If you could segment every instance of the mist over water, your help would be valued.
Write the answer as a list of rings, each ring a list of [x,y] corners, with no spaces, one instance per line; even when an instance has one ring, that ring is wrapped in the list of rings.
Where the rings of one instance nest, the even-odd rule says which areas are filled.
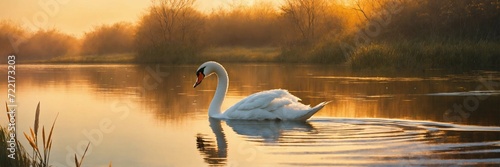
[[[279,166],[329,165],[336,166],[374,166],[471,165],[500,164],[500,112],[497,105],[500,100],[500,72],[478,71],[466,73],[453,73],[442,71],[430,71],[415,73],[403,73],[381,74],[374,72],[353,72],[343,67],[329,66],[267,64],[238,64],[224,63],[230,78],[229,90],[222,109],[228,108],[246,96],[259,91],[278,88],[286,89],[302,99],[302,103],[314,105],[322,101],[333,100],[308,122],[224,121],[209,119],[207,111],[217,83],[214,76],[207,78],[195,89],[191,88],[195,79],[196,66],[192,65],[48,65],[18,65],[16,86],[19,104],[19,123],[18,128],[20,132],[29,132],[37,102],[41,102],[40,124],[48,127],[59,112],[53,136],[54,141],[51,162],[57,166],[72,166],[68,158],[81,151],[81,143],[93,142],[83,164],[90,166],[106,166],[111,162],[116,166],[205,166],[209,164],[222,164],[240,166],[256,165]],[[1,91],[6,91],[6,82],[1,82]],[[28,146],[25,139],[21,138],[22,145]],[[108,123],[107,129],[102,127],[102,122]],[[6,122],[5,117],[0,117],[1,121]]]

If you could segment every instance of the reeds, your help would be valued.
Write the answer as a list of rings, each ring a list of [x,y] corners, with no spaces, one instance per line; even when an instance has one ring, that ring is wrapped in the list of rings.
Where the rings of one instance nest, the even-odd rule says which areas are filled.
[[[31,162],[29,155],[18,140],[14,141],[16,142],[16,154],[14,155],[14,159],[8,157],[8,153],[10,153],[6,150],[10,147],[7,141],[9,141],[10,137],[10,131],[6,130],[8,129],[1,126],[0,127],[0,149],[3,151],[0,151],[0,166],[4,167],[19,167],[30,166]]]
[[[32,149],[33,152],[31,156],[30,156],[21,144],[16,137],[16,153],[14,159],[7,157],[7,151],[0,151],[0,166],[25,167],[25,166],[38,167],[46,167],[50,166],[49,164],[53,141],[53,134],[56,121],[58,117],[58,113],[56,116],[49,131],[47,133],[44,126],[41,127],[41,133],[42,145],[39,145],[39,140],[40,114],[40,102],[39,102],[36,109],[35,114],[35,118],[33,128],[30,128],[30,134],[23,133]],[[9,147],[7,142],[10,138],[10,132],[4,127],[0,126],[0,149],[5,150]],[[86,154],[91,143],[89,142],[80,160],[79,161],[75,153],[75,167],[81,167]],[[6,102],[7,113],[9,109]],[[10,119],[9,114],[7,114],[9,121]],[[111,161],[109,166],[112,166]]]
[[[23,131],[24,135],[28,141],[33,150],[32,161],[32,166],[46,167],[49,166],[50,155],[52,147],[53,139],[52,141],[52,136],[54,128],[58,115],[56,117],[53,122],[47,137],[46,133],[45,128],[46,127],[42,126],[42,149],[38,143],[38,134],[39,124],[40,106],[40,102],[39,102],[35,113],[34,128],[30,128],[30,135],[29,135],[24,132]]]
[[[114,54],[92,55],[67,55],[54,58],[45,60],[31,60],[33,61],[27,60],[23,62],[28,63],[32,63],[37,64],[41,63],[60,64],[65,64],[78,63],[85,64],[102,63],[111,64],[130,63],[134,63],[135,58],[137,57],[136,53],[121,53],[119,54]]]
[[[411,41],[402,41],[382,42],[370,44],[357,49],[351,56],[352,58],[350,64],[354,70],[372,69],[407,70],[445,69],[452,70],[500,70],[500,56],[500,43],[492,41],[471,41],[438,39],[438,40],[419,41],[415,40]]]
[[[205,51],[201,54],[200,59],[212,60],[224,62],[270,62],[274,61],[280,53],[280,49],[275,47],[220,47],[215,48],[210,48]]]
[[[8,150],[12,145],[8,142],[12,142],[12,137],[11,135],[16,132],[11,130],[13,130],[14,129],[9,129],[0,125],[0,151],[0,162],[0,166],[19,167],[30,166],[31,162],[29,155],[16,137],[14,142],[15,144],[15,154],[11,157],[9,157],[10,152]],[[5,103],[6,107],[6,112],[9,112],[9,109],[7,103]],[[7,117],[10,121],[10,115],[11,114],[7,113]]]
[[[82,163],[84,158],[91,143],[89,141],[88,145],[87,145],[85,150],[81,158],[80,159],[79,161],[77,157],[76,153],[74,156],[75,164],[76,167],[81,167]]]

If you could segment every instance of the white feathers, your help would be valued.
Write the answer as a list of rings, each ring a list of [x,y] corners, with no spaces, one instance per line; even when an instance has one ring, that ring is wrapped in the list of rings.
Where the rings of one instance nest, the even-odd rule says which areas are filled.
[[[300,104],[300,98],[297,97],[291,94],[286,90],[278,89],[273,90],[264,91],[253,94],[242,100],[233,106],[223,113],[224,118],[229,119],[241,119],[262,120],[267,119],[274,120],[272,119],[289,120],[304,120],[308,119],[313,114],[325,105],[318,106],[312,109],[309,105]],[[309,116],[306,118],[301,118],[306,115]],[[314,112],[312,114],[309,112]]]
[[[235,108],[236,106],[238,110],[251,110],[259,108],[264,109],[264,108],[270,111],[276,110],[277,108],[290,104],[294,102],[298,102],[300,99],[290,94],[287,90],[275,89],[276,90],[271,90],[259,92],[251,95],[244,99],[234,106]]]

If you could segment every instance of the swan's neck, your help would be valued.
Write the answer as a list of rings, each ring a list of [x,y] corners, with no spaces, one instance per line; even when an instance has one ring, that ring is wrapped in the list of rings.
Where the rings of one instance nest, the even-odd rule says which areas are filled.
[[[210,104],[209,111],[209,117],[216,117],[221,114],[221,107],[227,92],[228,84],[228,79],[229,81],[228,75],[226,71],[222,66],[218,65],[219,66],[216,66],[214,71],[218,79],[218,82],[216,90],[213,98]]]

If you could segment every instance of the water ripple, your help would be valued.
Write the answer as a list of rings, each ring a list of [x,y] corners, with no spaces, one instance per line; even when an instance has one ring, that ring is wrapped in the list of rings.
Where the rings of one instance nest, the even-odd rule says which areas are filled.
[[[426,121],[418,121],[391,119],[381,119],[369,118],[365,119],[353,118],[316,118],[309,121],[310,128],[299,130],[292,128],[282,128],[284,123],[273,123],[271,132],[277,132],[272,135],[275,140],[255,140],[255,136],[250,141],[260,143],[261,150],[278,160],[277,164],[288,166],[400,166],[455,165],[459,166],[478,165],[500,165],[500,127],[492,126],[476,126]],[[229,123],[235,132],[246,138],[251,137],[247,134],[238,133],[237,129]],[[268,142],[275,143],[269,146]]]

